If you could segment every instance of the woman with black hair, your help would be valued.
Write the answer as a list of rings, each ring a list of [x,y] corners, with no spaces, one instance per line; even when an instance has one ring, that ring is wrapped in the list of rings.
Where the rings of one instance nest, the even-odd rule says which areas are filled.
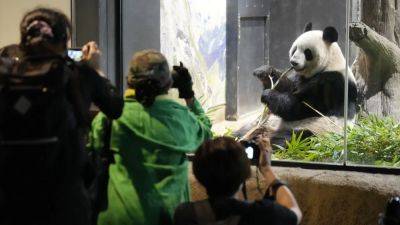
[[[25,82],[35,78],[35,82],[25,86],[10,94],[4,94],[8,89],[2,89],[1,99],[23,89],[30,90],[23,93],[15,105],[5,109],[3,104],[0,113],[4,116],[4,110],[12,111],[15,107],[20,119],[26,116],[30,130],[18,121],[5,121],[1,117],[0,136],[0,224],[17,225],[21,224],[62,225],[86,225],[90,223],[91,216],[90,201],[87,193],[82,175],[87,159],[87,154],[84,150],[87,132],[90,125],[89,118],[89,109],[92,102],[110,118],[118,118],[121,114],[123,106],[123,100],[107,79],[99,75],[99,63],[100,51],[95,43],[91,42],[83,47],[83,60],[79,63],[74,63],[67,55],[67,45],[71,35],[71,26],[67,16],[57,10],[46,8],[37,8],[25,14],[20,25],[21,40],[19,44],[8,46],[0,50],[0,56],[11,59],[10,68],[11,74],[0,74],[6,79],[14,79],[8,77],[30,77],[21,80]],[[17,133],[17,138],[22,135],[15,130],[24,132],[24,139],[12,142],[3,139],[10,133]],[[18,148],[25,151],[5,151],[5,142],[19,144]],[[47,139],[38,139],[36,132],[46,130]],[[13,99],[9,99],[1,103],[6,104]],[[34,114],[41,111],[46,112],[39,115]],[[54,101],[56,97],[62,101]],[[30,119],[29,115],[36,115]]]
[[[99,225],[154,225],[161,224],[166,225],[172,223],[172,216],[176,206],[182,202],[189,200],[188,171],[188,162],[186,158],[186,153],[192,153],[205,140],[211,137],[211,123],[205,114],[199,103],[194,97],[191,77],[187,69],[182,65],[174,67],[174,74],[172,78],[167,61],[161,53],[151,50],[147,50],[136,53],[133,57],[127,79],[128,87],[125,96],[125,106],[121,118],[112,122],[111,139],[111,148],[114,152],[115,163],[110,166],[108,191],[109,201],[108,209],[99,216]],[[100,113],[93,122],[90,138],[90,146],[100,150],[103,145],[104,127],[106,117]],[[182,105],[171,99],[166,95],[171,86],[178,88],[180,97],[185,99],[187,106]]]
[[[37,8],[25,14],[20,24],[20,41],[19,45],[10,45],[1,49],[0,54],[3,57],[16,57],[20,58],[27,56],[49,54],[62,54],[66,53],[68,41],[70,40],[72,27],[67,16],[61,12],[55,9],[45,8]]]
[[[267,140],[260,138],[257,141],[260,152],[259,165],[258,169],[264,178],[267,186],[266,192],[263,199],[254,202],[244,201],[240,200],[240,192],[242,185],[251,175],[250,161],[247,156],[244,146],[240,143],[229,137],[221,137],[204,142],[198,149],[193,160],[193,172],[196,178],[205,188],[208,195],[208,199],[201,201],[184,203],[177,207],[174,218],[174,225],[200,225],[204,224],[237,225],[260,225],[264,224],[275,225],[295,225],[300,223],[302,215],[296,200],[288,187],[282,182],[278,178],[271,168],[270,159],[272,150],[270,145]]]

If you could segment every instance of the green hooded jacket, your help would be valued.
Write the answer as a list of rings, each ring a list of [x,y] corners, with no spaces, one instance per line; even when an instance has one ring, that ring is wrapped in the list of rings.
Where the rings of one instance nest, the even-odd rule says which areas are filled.
[[[109,205],[107,210],[99,215],[99,225],[146,225],[167,224],[171,223],[175,208],[181,203],[190,200],[188,178],[188,161],[185,153],[193,153],[204,140],[211,138],[211,123],[196,99],[193,106],[189,108],[162,96],[158,96],[151,107],[145,108],[132,97],[126,97],[122,116],[117,120],[113,121],[111,136],[111,149],[117,152],[115,156],[115,164],[110,165],[110,178],[108,188]],[[89,147],[99,150],[103,147],[102,137],[104,136],[104,122],[107,118],[101,113],[94,119],[89,139]]]

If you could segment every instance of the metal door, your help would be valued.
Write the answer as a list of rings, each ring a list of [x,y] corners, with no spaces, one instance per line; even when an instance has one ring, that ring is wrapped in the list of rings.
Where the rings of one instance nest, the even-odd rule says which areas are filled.
[[[267,26],[268,16],[256,16],[254,17],[241,17],[240,20],[239,36],[238,57],[238,82],[237,87],[238,95],[238,115],[239,117],[252,112],[263,107],[260,101],[260,97],[262,92],[262,86],[259,80],[253,76],[253,70],[258,67],[268,63],[268,37]]]
[[[269,18],[270,0],[238,0],[239,28],[237,67],[237,116],[240,117],[246,114],[251,113],[262,107],[260,100],[262,89],[261,82],[253,76],[253,70],[268,63],[269,55]]]

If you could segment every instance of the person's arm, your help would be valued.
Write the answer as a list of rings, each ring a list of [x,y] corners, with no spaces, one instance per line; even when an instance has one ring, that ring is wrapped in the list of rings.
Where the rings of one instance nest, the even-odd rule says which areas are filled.
[[[118,118],[122,113],[124,102],[122,96],[118,92],[116,88],[112,85],[108,79],[106,79],[104,73],[100,70],[99,66],[99,62],[101,53],[97,46],[95,42],[90,42],[82,48],[83,56],[83,62],[87,64],[91,68],[95,71],[88,72],[88,76],[90,76],[90,82],[93,88],[91,93],[93,102],[108,118],[114,119]]]
[[[185,99],[187,106],[193,113],[197,118],[206,128],[211,129],[212,125],[212,123],[211,121],[204,111],[201,105],[196,98],[192,97],[194,98],[189,99]]]
[[[260,171],[263,175],[269,187],[279,178],[274,172],[271,166],[271,161],[270,163],[272,149],[269,142],[263,138],[259,138],[258,141],[260,149],[260,158],[259,167]],[[270,194],[274,195],[277,203],[289,209],[295,213],[297,217],[297,224],[299,224],[302,218],[302,213],[294,196],[288,187],[284,185],[279,186],[275,193],[272,194],[273,190],[268,190]]]
[[[0,57],[8,58],[13,61],[13,63],[17,62],[18,61],[22,58],[24,53],[22,51],[19,45],[13,44],[4,47],[0,49]]]
[[[93,80],[94,88],[92,95],[94,104],[99,107],[99,109],[111,119],[116,119],[121,116],[124,104],[123,98],[119,94],[116,88],[111,84],[109,80],[106,79],[99,76],[95,76]]]
[[[210,120],[204,111],[200,104],[194,96],[193,85],[192,78],[187,68],[183,66],[182,61],[179,66],[173,66],[173,70],[172,74],[173,80],[173,87],[178,89],[179,93],[179,97],[185,99],[187,106],[193,113],[201,123],[205,130],[210,134],[209,136],[211,137],[211,131],[210,131],[212,124]]]

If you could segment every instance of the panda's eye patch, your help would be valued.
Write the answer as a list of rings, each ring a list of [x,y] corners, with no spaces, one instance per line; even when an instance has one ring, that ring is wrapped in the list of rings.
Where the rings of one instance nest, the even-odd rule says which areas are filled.
[[[306,49],[304,52],[306,60],[309,61],[311,61],[314,57],[311,50],[310,49]]]

